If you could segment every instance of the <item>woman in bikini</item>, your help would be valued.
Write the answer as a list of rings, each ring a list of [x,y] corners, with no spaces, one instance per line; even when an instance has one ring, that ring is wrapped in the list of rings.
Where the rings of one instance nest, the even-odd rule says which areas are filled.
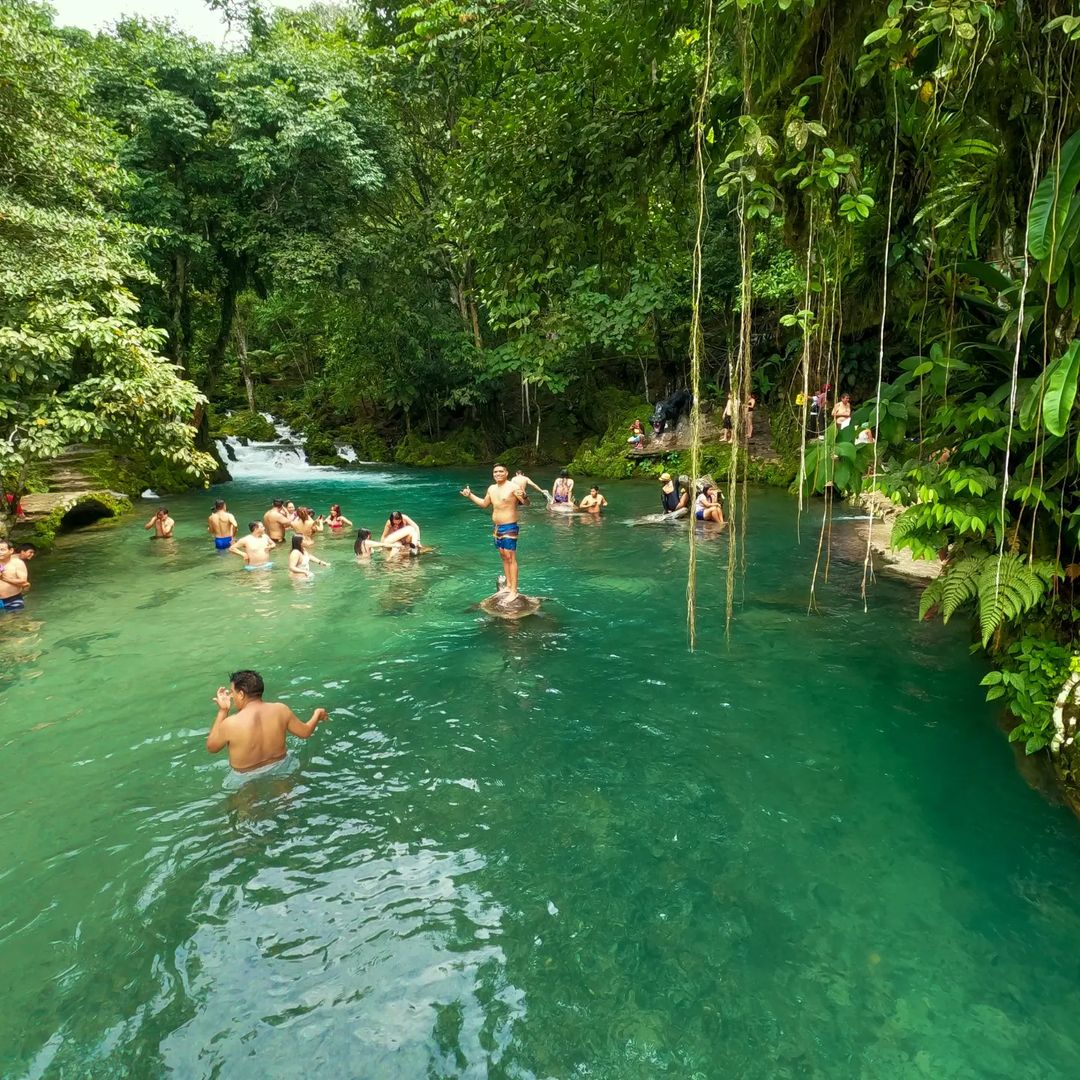
[[[569,511],[575,509],[572,494],[574,482],[570,477],[567,470],[563,470],[552,486],[552,501],[548,509],[563,511]]]
[[[404,529],[412,528],[416,531],[417,543],[419,536],[419,526],[414,520],[400,511],[394,510],[390,514],[384,526],[380,540],[385,543],[389,538],[391,543],[397,542],[394,534],[400,533]]]
[[[352,527],[353,523],[342,514],[340,504],[333,504],[326,519],[326,524],[334,533],[339,532],[344,526]]]

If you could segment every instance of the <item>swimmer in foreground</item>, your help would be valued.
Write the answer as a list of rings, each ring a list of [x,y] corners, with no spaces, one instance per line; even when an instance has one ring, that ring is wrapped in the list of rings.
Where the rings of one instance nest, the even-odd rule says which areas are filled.
[[[319,723],[329,718],[325,708],[316,708],[307,724],[301,722],[288,706],[281,703],[267,703],[263,701],[264,683],[260,674],[250,670],[242,670],[230,675],[231,689],[220,686],[214,698],[219,710],[205,742],[209,753],[217,753],[228,746],[230,767],[237,772],[248,772],[274,763],[286,757],[286,733],[304,739],[309,738]],[[230,716],[230,706],[236,704],[237,711]]]
[[[154,515],[144,527],[145,530],[155,528],[155,538],[171,538],[173,534],[173,530],[175,526],[175,521],[169,515],[168,507],[162,507],[156,511]]]
[[[215,548],[220,551],[229,550],[235,540],[238,529],[237,521],[233,515],[228,512],[225,501],[220,499],[215,501],[213,510],[208,519],[208,530],[214,539]]]
[[[589,494],[580,501],[578,509],[583,510],[595,515],[599,515],[602,509],[607,507],[608,502],[595,485],[590,490]]]
[[[0,611],[14,611],[23,610],[25,606],[23,595],[30,587],[27,568],[24,559],[19,557],[10,543],[5,540],[0,540]]]
[[[290,528],[292,519],[286,511],[283,501],[279,499],[273,499],[271,508],[263,515],[263,522],[267,535],[276,543],[284,542],[286,530]]]
[[[519,570],[516,554],[516,550],[520,527],[517,518],[519,505],[528,505],[528,498],[522,489],[510,482],[507,467],[497,463],[493,468],[493,484],[489,486],[483,499],[473,494],[468,485],[459,493],[481,508],[491,507],[492,515],[494,544],[502,560],[507,584],[506,600],[517,598]]]
[[[256,570],[271,569],[270,552],[276,545],[266,534],[265,526],[260,521],[251,521],[249,525],[250,534],[239,540],[234,541],[229,549],[230,553],[241,555],[244,559],[246,570]]]
[[[290,575],[307,578],[312,576],[310,570],[310,563],[315,563],[327,568],[330,564],[306,552],[304,546],[304,538],[300,535],[294,535],[292,541],[292,548],[290,552],[288,567]]]

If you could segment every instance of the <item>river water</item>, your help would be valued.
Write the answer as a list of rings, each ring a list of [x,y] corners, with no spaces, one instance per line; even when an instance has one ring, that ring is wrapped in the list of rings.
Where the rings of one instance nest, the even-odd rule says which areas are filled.
[[[377,532],[391,507],[418,517],[436,554],[404,566],[356,566],[345,538],[320,539],[317,553],[334,564],[307,583],[242,572],[239,558],[214,554],[204,530],[212,492],[170,500],[178,538],[156,543],[141,529],[152,504],[119,525],[68,536],[35,565],[26,614],[0,618],[4,793],[0,830],[0,1075],[7,1077],[597,1077],[824,1077],[1045,1078],[1077,1074],[1080,828],[1026,786],[981,694],[963,626],[919,625],[909,584],[879,580],[863,613],[857,559],[834,558],[817,615],[805,614],[816,537],[808,524],[798,545],[793,501],[776,491],[752,493],[746,563],[730,642],[723,627],[726,538],[700,546],[697,654],[685,650],[685,532],[626,524],[657,501],[652,484],[610,484],[604,520],[552,520],[540,509],[526,510],[520,549],[524,589],[549,598],[541,618],[495,623],[471,607],[493,589],[497,566],[486,515],[455,495],[463,481],[482,487],[486,472],[368,470],[249,474],[219,490],[243,524],[278,495],[325,510],[331,501]],[[231,670],[251,665],[303,717],[323,703],[334,719],[300,744],[292,774],[231,786],[226,761],[204,751],[214,691]]]

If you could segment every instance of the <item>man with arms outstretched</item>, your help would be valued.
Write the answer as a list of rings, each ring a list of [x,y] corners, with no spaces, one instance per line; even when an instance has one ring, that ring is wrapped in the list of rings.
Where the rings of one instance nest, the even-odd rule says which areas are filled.
[[[519,533],[518,505],[528,505],[528,498],[523,489],[509,481],[508,469],[500,463],[493,467],[493,484],[489,486],[483,500],[472,493],[468,485],[459,493],[481,508],[492,507],[492,515],[494,544],[502,559],[507,585],[506,600],[513,600],[518,594],[518,565],[516,555],[517,542]]]
[[[329,718],[325,708],[316,708],[307,723],[301,722],[288,706],[282,703],[267,703],[263,701],[264,683],[260,675],[252,670],[242,670],[230,675],[231,688],[219,687],[214,699],[218,707],[218,712],[207,738],[207,751],[217,753],[228,746],[230,766],[237,772],[248,772],[274,763],[286,757],[286,733],[304,739],[309,738],[320,722]],[[236,704],[237,711],[230,716],[230,706]]]

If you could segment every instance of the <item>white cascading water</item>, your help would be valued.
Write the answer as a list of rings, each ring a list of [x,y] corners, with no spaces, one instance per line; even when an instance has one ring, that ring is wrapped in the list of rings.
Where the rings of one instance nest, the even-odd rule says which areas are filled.
[[[321,475],[331,475],[338,471],[334,466],[317,466],[309,464],[303,449],[302,440],[288,425],[269,414],[263,413],[264,418],[274,426],[277,437],[274,441],[260,442],[249,440],[246,445],[234,436],[217,441],[218,451],[234,480],[302,480]],[[335,448],[344,461],[353,464],[360,464],[352,447],[343,446]]]

